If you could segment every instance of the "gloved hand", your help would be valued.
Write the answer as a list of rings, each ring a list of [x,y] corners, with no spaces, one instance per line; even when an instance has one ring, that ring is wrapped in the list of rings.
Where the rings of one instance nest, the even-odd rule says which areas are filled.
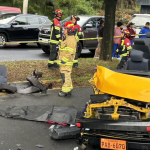
[[[117,53],[119,52],[115,52],[115,55],[119,54]]]
[[[61,60],[61,63],[64,64],[65,64],[65,62]]]

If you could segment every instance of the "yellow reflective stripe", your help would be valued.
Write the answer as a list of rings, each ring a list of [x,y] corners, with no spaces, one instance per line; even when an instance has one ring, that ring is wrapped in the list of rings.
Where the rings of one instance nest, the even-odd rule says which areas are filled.
[[[48,63],[50,64],[54,64],[54,61],[50,61],[49,59]]]
[[[120,55],[121,57],[126,56],[127,56],[127,53],[122,54]]]
[[[73,52],[75,50],[69,47],[64,47],[66,48],[62,48],[58,49],[64,51],[62,50],[67,51]]]
[[[82,32],[78,32],[78,35],[82,35]]]
[[[121,46],[125,45],[124,44],[124,40],[122,40]]]
[[[78,43],[79,40],[79,36],[78,38],[77,32],[75,36],[75,37]]]
[[[54,40],[50,40],[50,43],[58,44],[59,42],[60,41]]]
[[[119,52],[118,48],[116,51],[117,52]]]
[[[59,42],[62,42],[62,40],[59,40]]]
[[[126,50],[126,46],[124,44],[123,47],[122,51],[125,51]]]
[[[62,91],[64,92],[68,92],[72,90],[74,88],[70,87],[62,87]]]
[[[127,51],[127,54],[129,54],[129,51]]]
[[[54,22],[51,22],[51,26],[53,23]]]
[[[73,60],[73,63],[78,63],[78,60]]]
[[[133,48],[130,46],[126,48],[128,49],[126,50],[129,50]]]
[[[55,36],[57,37],[55,38],[60,38],[62,36],[59,34]]]
[[[73,62],[67,62],[64,64],[61,63],[61,61],[57,61],[57,64],[62,65],[73,66]]]
[[[60,31],[60,27],[55,26],[55,29]]]
[[[59,60],[54,60],[54,63],[57,63],[58,61]]]
[[[53,26],[52,26],[50,38],[50,42],[51,41],[53,30]]]
[[[67,62],[70,60],[68,59],[64,57],[63,56],[62,61]]]

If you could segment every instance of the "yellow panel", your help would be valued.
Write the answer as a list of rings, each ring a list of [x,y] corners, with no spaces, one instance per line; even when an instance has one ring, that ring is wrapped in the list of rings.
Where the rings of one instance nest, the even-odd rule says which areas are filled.
[[[134,99],[132,100],[137,100],[145,102],[150,102],[150,78],[147,78],[130,75],[119,73],[113,71],[103,67],[99,66],[97,66],[97,71],[94,76],[94,81],[97,88],[98,89],[102,92],[125,98]]]

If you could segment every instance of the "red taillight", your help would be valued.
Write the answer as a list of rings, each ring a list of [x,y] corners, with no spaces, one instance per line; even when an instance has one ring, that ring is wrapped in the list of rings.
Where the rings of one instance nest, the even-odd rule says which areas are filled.
[[[77,127],[81,128],[79,127],[81,127],[81,123],[76,123]]]
[[[147,127],[147,131],[150,131],[150,127]]]

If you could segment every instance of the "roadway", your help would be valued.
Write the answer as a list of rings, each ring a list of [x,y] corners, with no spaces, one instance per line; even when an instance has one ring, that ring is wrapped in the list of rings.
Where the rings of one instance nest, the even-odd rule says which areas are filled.
[[[7,44],[5,48],[1,48],[0,51],[0,62],[10,61],[14,61],[29,60],[48,60],[49,55],[45,54],[40,47],[39,49],[36,44],[30,44],[23,46],[16,44],[18,45],[14,44]],[[81,56],[83,58],[92,58],[93,56],[93,55],[89,50],[85,49],[83,49]]]

